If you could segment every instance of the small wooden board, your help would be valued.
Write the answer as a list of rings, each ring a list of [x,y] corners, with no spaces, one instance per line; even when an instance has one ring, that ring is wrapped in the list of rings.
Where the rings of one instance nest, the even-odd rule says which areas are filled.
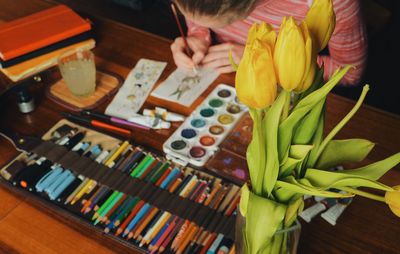
[[[72,94],[69,90],[66,84],[63,79],[58,80],[58,81],[51,85],[46,89],[46,94],[48,98],[57,103],[71,110],[75,111],[79,111],[85,109],[92,109],[103,102],[105,100],[112,97],[116,93],[118,89],[122,84],[122,78],[118,75],[113,73],[101,71],[97,70],[96,83],[96,88],[95,92],[91,95],[87,97],[77,97]]]

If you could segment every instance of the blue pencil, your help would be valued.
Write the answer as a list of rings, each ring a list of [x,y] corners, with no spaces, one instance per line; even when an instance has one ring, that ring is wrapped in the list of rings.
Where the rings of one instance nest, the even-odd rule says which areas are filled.
[[[147,203],[139,210],[139,212],[137,214],[131,221],[126,228],[123,234],[123,237],[125,237],[133,228],[136,224],[147,212],[151,207],[151,205]]]

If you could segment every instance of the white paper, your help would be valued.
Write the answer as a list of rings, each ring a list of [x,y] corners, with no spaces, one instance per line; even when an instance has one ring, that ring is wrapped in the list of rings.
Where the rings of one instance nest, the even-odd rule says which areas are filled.
[[[167,64],[166,62],[162,62],[145,59],[140,59],[136,65],[131,71],[116,95],[105,111],[106,114],[126,119],[134,117],[145,101]]]
[[[205,69],[199,68],[196,74],[192,71],[186,71],[181,69],[177,69],[162,83],[153,91],[151,95],[155,97],[174,102],[189,107],[208,87],[218,76],[217,72],[211,69]]]

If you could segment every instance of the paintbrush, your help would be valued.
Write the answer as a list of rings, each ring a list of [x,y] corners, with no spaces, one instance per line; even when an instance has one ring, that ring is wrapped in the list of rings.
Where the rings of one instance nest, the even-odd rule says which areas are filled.
[[[171,8],[175,18],[178,28],[185,45],[185,49],[186,53],[189,57],[192,57],[193,53],[188,44],[186,37],[184,33],[180,22],[179,19],[176,9],[175,5],[172,1],[171,6]],[[193,71],[197,76],[198,72],[196,66],[197,65],[193,66]]]

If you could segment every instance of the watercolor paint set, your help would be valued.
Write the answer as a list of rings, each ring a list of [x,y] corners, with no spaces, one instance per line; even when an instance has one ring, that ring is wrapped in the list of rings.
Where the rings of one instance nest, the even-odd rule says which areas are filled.
[[[172,135],[163,145],[163,149],[166,154],[167,158],[177,163],[184,165],[189,164],[200,167],[205,165],[208,159],[219,149],[219,145],[233,128],[246,110],[246,107],[238,101],[234,87],[223,84],[219,84],[209,95],[193,112]]]

